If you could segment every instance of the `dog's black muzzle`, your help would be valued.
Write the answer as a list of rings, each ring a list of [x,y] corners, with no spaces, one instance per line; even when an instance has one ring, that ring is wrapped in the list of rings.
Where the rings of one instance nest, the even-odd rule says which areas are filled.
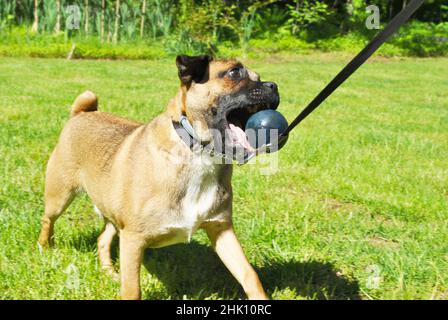
[[[213,143],[204,147],[215,155],[231,161],[235,160],[242,164],[247,162],[258,153],[267,152],[264,150],[256,150],[251,147],[248,141],[240,144],[242,134],[247,138],[244,133],[247,121],[251,116],[259,111],[269,109],[277,109],[280,101],[278,89],[277,85],[272,82],[251,82],[243,88],[237,92],[219,97],[217,102],[215,115],[211,120],[210,127],[221,134],[214,135]],[[193,138],[193,143],[188,145],[193,148],[194,141],[198,140],[191,125],[186,118],[180,121],[181,126],[175,125],[177,131],[181,127],[189,132],[189,137]],[[239,139],[235,139],[235,132],[240,133],[236,135]],[[196,144],[201,145],[200,140]]]
[[[274,82],[257,82],[255,87],[248,90],[248,103],[251,104],[260,105],[261,109],[277,109],[280,101],[278,87]]]
[[[217,105],[217,113],[213,120],[212,128],[219,130],[222,134],[220,140],[214,139],[215,150],[229,155],[229,150],[233,150],[233,159],[241,163],[246,163],[253,155],[255,151],[235,145],[229,135],[229,129],[231,125],[238,127],[245,132],[245,127],[248,120],[252,115],[259,111],[267,109],[277,109],[280,102],[278,87],[275,83],[271,82],[252,81],[237,92],[219,97]],[[241,150],[237,151],[238,147]]]

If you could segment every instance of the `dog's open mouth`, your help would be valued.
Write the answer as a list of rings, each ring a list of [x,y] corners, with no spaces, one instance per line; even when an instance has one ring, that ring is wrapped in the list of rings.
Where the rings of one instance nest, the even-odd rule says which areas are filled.
[[[232,109],[228,112],[226,116],[227,124],[227,131],[233,147],[241,147],[245,149],[249,153],[255,152],[255,150],[250,143],[247,135],[245,131],[246,124],[249,118],[255,113],[261,110],[269,108],[269,105],[250,105],[252,106],[239,107]]]

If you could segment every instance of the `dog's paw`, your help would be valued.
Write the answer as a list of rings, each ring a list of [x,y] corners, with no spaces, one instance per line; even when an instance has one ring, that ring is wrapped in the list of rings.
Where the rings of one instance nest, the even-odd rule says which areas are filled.
[[[40,254],[41,254],[45,253],[43,252],[49,249],[53,246],[53,243],[48,241],[44,242],[39,240],[36,244],[37,244],[37,247]]]
[[[112,280],[119,282],[120,280],[120,276],[118,272],[116,272],[112,266],[103,266],[102,269]]]
[[[43,246],[38,242],[37,241],[37,246],[40,254],[42,255],[44,250]]]

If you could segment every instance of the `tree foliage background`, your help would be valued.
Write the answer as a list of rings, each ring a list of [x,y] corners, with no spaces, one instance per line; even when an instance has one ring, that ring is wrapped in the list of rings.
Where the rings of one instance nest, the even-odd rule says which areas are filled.
[[[218,51],[220,47],[237,48],[245,53],[253,47],[265,48],[269,51],[310,47],[327,50],[356,46],[372,37],[376,31],[367,29],[364,22],[370,13],[366,12],[366,6],[373,4],[379,7],[382,27],[411,0],[209,0],[27,0],[0,0],[0,33],[3,42],[11,41],[11,34],[26,37],[32,37],[38,35],[64,35],[65,40],[76,37],[90,38],[102,44],[114,44],[136,42],[150,44],[161,43],[167,53],[188,52]],[[427,0],[414,16],[412,21],[394,42],[397,53],[407,53],[419,55],[446,55],[448,39],[448,0]],[[79,28],[71,30],[66,26],[73,13],[69,8],[75,5],[79,10]],[[337,43],[334,39],[345,38]]]

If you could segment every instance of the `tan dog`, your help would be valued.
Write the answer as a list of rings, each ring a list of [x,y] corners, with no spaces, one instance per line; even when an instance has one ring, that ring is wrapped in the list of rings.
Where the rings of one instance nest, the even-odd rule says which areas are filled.
[[[232,190],[231,186],[232,164],[215,161],[217,157],[188,146],[174,128],[183,115],[192,123],[200,145],[217,147],[222,141],[225,147],[248,149],[247,141],[241,137],[245,122],[251,114],[262,108],[276,108],[279,102],[277,86],[270,82],[261,82],[257,74],[247,69],[235,60],[213,60],[206,56],[193,57],[178,56],[176,60],[181,81],[181,87],[175,98],[171,100],[166,111],[147,124],[141,124],[97,111],[97,97],[91,92],[86,92],[77,98],[71,110],[71,117],[62,131],[58,143],[49,160],[46,174],[45,197],[45,208],[39,242],[44,248],[52,243],[54,223],[80,191],[86,192],[105,219],[105,228],[98,240],[98,251],[101,264],[106,270],[113,272],[110,250],[112,240],[118,231],[120,257],[121,293],[122,299],[137,299],[141,298],[140,285],[140,270],[144,249],[148,247],[160,247],[176,243],[189,241],[193,232],[199,228],[205,229],[219,257],[242,286],[250,299],[263,299],[267,298],[257,275],[247,260],[232,228]],[[223,133],[226,138],[216,138],[213,132]]]

